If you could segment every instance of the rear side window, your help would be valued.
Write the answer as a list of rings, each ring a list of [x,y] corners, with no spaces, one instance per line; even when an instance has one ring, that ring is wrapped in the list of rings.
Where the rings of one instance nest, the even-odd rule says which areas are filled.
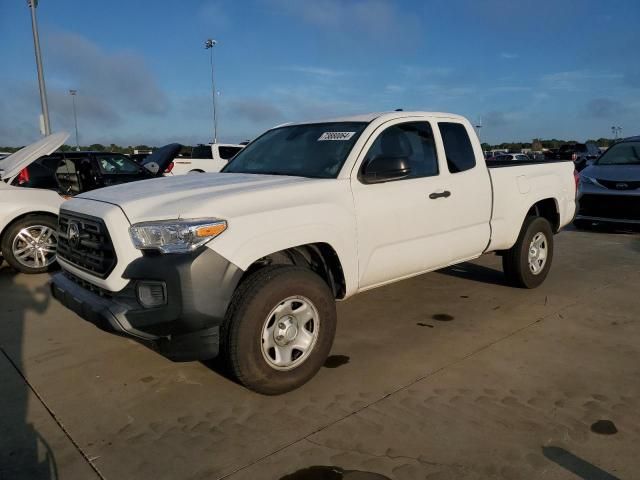
[[[241,147],[225,146],[219,146],[218,149],[219,155],[222,159],[227,160],[231,159],[232,158],[242,149]]]
[[[474,168],[476,164],[475,155],[468,134],[464,125],[457,123],[443,122],[438,125],[443,141],[448,168],[451,173],[459,173]]]
[[[192,151],[191,158],[200,159],[212,159],[212,153],[211,146],[207,145],[197,145],[199,146],[193,147]]]

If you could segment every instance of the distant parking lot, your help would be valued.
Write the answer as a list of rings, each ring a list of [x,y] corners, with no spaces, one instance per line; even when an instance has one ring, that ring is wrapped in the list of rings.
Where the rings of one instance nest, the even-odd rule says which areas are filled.
[[[46,275],[18,276],[5,265],[0,270],[0,406],[0,478],[309,479],[473,479],[496,478],[595,479],[636,478],[639,470],[640,418],[640,295],[640,239],[634,234],[569,231],[558,234],[554,264],[547,281],[538,290],[520,290],[505,286],[498,257],[491,256],[368,292],[339,305],[339,325],[333,352],[322,371],[304,387],[279,397],[260,396],[230,381],[217,363],[173,363],[133,341],[104,333],[49,299]]]

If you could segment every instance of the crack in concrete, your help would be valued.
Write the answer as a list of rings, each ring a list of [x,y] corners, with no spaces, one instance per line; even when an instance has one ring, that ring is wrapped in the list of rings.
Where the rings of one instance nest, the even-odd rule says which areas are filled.
[[[78,443],[76,442],[60,420],[29,381],[17,365],[11,358],[4,348],[0,346],[0,350],[5,357],[25,383],[30,390],[42,405],[53,420],[58,426],[74,447],[80,454],[101,480],[105,480],[105,478],[89,456],[85,453]]]
[[[303,440],[322,448],[325,448],[342,452],[349,452],[377,458],[386,458],[390,460],[412,460],[424,465],[439,467],[450,467],[466,471],[469,471],[469,468],[462,464],[450,463],[444,463],[427,460],[422,457],[416,457],[401,455],[377,454],[356,449],[331,447],[315,441],[307,437]]]

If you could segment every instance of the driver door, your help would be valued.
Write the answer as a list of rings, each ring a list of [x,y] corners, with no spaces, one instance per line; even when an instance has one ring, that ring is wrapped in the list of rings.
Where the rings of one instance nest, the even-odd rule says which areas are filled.
[[[382,125],[376,137],[375,133],[365,147],[363,160],[358,167],[358,175],[352,175],[351,181],[358,223],[359,289],[365,289],[447,265],[451,260],[451,253],[446,237],[450,224],[447,208],[446,177],[441,175],[444,170],[438,157],[432,125],[427,121],[408,121],[400,119]],[[378,155],[403,157],[407,159],[411,170],[407,177],[382,183],[367,184],[363,176],[363,169],[369,161]]]

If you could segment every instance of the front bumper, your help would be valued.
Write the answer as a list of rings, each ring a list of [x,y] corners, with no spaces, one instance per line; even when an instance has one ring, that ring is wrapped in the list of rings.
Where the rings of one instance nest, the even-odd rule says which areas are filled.
[[[65,271],[54,275],[51,285],[52,296],[86,320],[104,330],[134,338],[174,360],[201,360],[215,357],[218,353],[219,330],[234,291],[242,275],[243,271],[210,249],[206,248],[192,254],[143,256],[130,263],[122,276],[130,281],[120,292],[109,292]],[[160,307],[144,308],[137,299],[136,290],[137,284],[144,281],[163,282],[166,288],[166,303]]]
[[[576,217],[577,220],[582,220],[601,223],[622,224],[640,224],[640,191],[636,190],[627,190],[629,191],[607,189],[603,187],[581,184],[578,198],[579,208]]]

